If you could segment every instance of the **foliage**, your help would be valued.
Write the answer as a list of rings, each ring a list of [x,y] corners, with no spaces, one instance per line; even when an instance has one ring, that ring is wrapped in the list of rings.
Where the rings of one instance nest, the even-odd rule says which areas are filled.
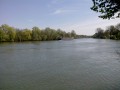
[[[42,30],[37,27],[36,26],[31,29],[33,30],[27,29],[18,29],[10,26],[6,24],[4,24],[0,26],[0,42],[4,42],[11,41],[9,42],[17,41],[15,42],[28,41],[39,41],[54,40],[60,40],[65,37],[70,38],[76,38],[79,36],[77,35],[76,34],[74,30],[71,30],[73,31],[66,33],[68,32],[63,31],[60,29],[57,30],[53,29],[52,29],[48,27]]]
[[[116,13],[120,11],[120,0],[92,0],[94,5],[91,7],[92,10],[98,12],[99,12],[102,14],[98,17],[105,19],[109,19],[114,16],[115,16]],[[118,16],[117,14],[116,18],[120,17],[120,13],[118,13]]]
[[[32,34],[31,30],[27,29],[24,29],[22,32],[22,41],[28,41],[32,40],[31,34]]]
[[[109,39],[120,40],[120,24],[118,24],[115,26],[112,25],[110,26],[104,31],[103,29],[99,28],[97,28],[96,32],[93,36],[93,38],[107,39]]]
[[[33,27],[32,30],[32,40],[36,41],[40,41],[41,39],[41,32],[39,28],[37,27]]]
[[[10,25],[3,24],[5,25],[1,25],[0,30],[0,41],[14,41],[16,33],[15,32],[15,28],[13,27],[8,26]]]

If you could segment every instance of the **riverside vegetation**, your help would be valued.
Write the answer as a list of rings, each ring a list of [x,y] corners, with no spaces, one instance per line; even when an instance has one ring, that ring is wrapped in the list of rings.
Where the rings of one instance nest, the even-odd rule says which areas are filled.
[[[33,30],[27,29],[20,29],[12,27],[6,24],[4,24],[0,26],[0,42],[12,42],[16,41],[14,42],[29,41],[41,41],[56,40],[61,40],[63,38],[73,38],[88,37],[84,35],[77,35],[75,31],[73,30],[70,32],[66,32],[60,29],[57,30],[53,29],[52,29],[48,27],[44,29],[42,29],[42,30],[37,27],[36,26],[31,29]]]
[[[120,23],[114,26],[115,25],[112,25],[107,27],[106,30],[100,29],[102,28],[98,28],[97,27],[96,32],[93,36],[93,38],[106,39],[120,40]]]
[[[103,39],[107,39],[120,40],[120,23],[114,26],[112,25],[107,27],[106,30],[101,29],[103,28],[98,28],[96,29],[96,33],[92,36],[81,35],[77,35],[75,31],[73,30],[70,32],[66,32],[60,29],[54,30],[56,29],[52,29],[48,27],[44,29],[40,29],[37,27],[36,26],[31,29],[33,30],[29,29],[20,29],[12,27],[6,24],[1,25],[0,28],[0,42],[14,42],[29,41],[43,41],[56,40],[60,40],[64,38],[75,38],[73,39],[82,38],[92,38],[90,37],[94,38]]]

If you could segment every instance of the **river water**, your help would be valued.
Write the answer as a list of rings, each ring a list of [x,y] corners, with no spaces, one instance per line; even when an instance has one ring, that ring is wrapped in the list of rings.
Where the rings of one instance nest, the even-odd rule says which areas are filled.
[[[58,41],[53,41],[35,42],[31,42],[11,43],[1,43],[0,46],[0,90],[120,90],[120,41],[111,40],[93,39],[75,39],[77,40],[72,40],[66,41],[62,40]]]

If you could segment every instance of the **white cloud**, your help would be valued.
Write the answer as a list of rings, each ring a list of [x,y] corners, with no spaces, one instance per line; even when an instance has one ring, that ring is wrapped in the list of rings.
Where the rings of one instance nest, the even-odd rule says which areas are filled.
[[[54,14],[60,14],[66,12],[63,10],[56,10],[56,11],[52,13]]]
[[[59,9],[55,11],[51,14],[55,14],[53,15],[58,14],[66,14],[76,12],[79,10],[69,10]]]

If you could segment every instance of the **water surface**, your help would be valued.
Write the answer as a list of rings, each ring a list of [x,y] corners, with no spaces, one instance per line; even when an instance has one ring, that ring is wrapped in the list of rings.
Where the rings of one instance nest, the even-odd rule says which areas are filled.
[[[0,90],[120,90],[120,41],[111,40],[89,39],[76,39],[78,40],[60,41],[54,41],[36,42],[32,42],[10,43],[1,43],[0,46]]]

